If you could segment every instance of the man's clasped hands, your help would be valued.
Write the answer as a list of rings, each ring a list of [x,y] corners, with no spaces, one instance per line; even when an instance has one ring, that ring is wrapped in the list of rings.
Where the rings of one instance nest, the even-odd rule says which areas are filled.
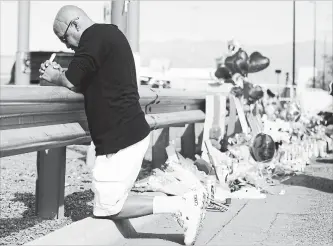
[[[48,60],[41,64],[39,71],[40,75],[39,78],[51,83],[53,83],[56,85],[58,85],[59,78],[64,71],[62,67],[57,63],[52,61],[51,63],[50,60]]]

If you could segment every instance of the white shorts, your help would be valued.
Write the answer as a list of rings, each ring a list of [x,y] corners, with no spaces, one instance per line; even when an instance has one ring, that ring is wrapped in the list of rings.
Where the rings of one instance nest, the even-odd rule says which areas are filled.
[[[150,140],[150,133],[147,137],[139,142],[121,150],[114,154],[97,156],[94,167],[92,171],[93,175],[92,187],[94,194],[94,201],[93,214],[96,216],[109,216],[117,214],[121,211],[125,201],[137,178],[140,171],[145,154],[149,146]]]

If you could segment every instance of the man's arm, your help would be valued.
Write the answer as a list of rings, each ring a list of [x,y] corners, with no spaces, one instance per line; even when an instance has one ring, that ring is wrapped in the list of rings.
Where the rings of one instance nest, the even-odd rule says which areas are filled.
[[[108,56],[110,52],[110,44],[109,39],[105,37],[104,33],[98,33],[94,32],[81,38],[79,47],[75,52],[74,56],[68,67],[67,71],[65,73],[59,66],[48,66],[42,65],[40,71],[41,75],[40,77],[51,83],[61,86],[63,86],[75,91],[75,88],[79,88],[81,89],[88,84],[81,84],[90,76],[98,71]]]
[[[68,69],[65,73],[65,77],[70,81],[72,85],[81,87],[83,90],[90,82],[86,79],[98,71],[103,64],[107,58],[110,52],[110,43],[103,33],[98,33],[94,32],[81,38],[80,45],[76,51],[74,56],[68,67]]]
[[[59,83],[60,85],[65,87],[73,91],[76,91],[77,87],[74,86],[67,78],[65,74],[65,71],[62,71],[59,76]]]
[[[65,71],[61,68],[59,64],[51,63],[53,64],[45,64],[43,63],[39,71],[41,75],[40,74],[40,78],[52,84],[65,87],[73,91],[78,92],[78,87],[76,87],[70,82],[66,76]]]

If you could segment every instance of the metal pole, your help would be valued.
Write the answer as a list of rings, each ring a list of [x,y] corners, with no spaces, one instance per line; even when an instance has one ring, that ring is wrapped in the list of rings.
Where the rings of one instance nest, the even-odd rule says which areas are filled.
[[[134,56],[136,67],[136,74],[137,78],[138,86],[140,86],[140,66],[141,66],[139,50],[140,30],[140,3],[141,2],[132,0],[128,2],[128,8],[127,29],[127,37],[130,44]]]
[[[316,76],[316,3],[314,0],[314,34],[313,51],[313,88],[315,88]]]
[[[326,54],[326,36],[325,34],[324,43],[324,48],[323,63],[323,70],[322,85],[322,89],[325,89],[325,80],[326,60],[327,59]]]
[[[295,69],[296,55],[295,51],[296,51],[295,43],[296,35],[296,1],[294,0],[293,3],[293,49],[292,47],[293,51],[292,60],[293,58],[292,65],[292,85],[290,89],[290,96],[292,100],[294,97],[294,86],[296,85],[295,76]]]
[[[126,25],[126,11],[125,0],[114,0],[113,2],[112,0],[111,11],[111,23],[118,26],[119,30],[120,30],[124,33],[125,33]]]
[[[109,24],[111,24],[111,4],[108,2],[107,1],[104,5],[103,9],[104,11],[104,23]]]
[[[140,19],[140,2],[138,1],[129,1],[128,6],[128,10],[127,29],[127,37],[131,46],[133,52],[139,52],[139,39]]]
[[[18,43],[16,55],[15,72],[15,84],[20,85],[30,85],[30,64],[29,41],[29,33],[30,11],[30,1],[18,1]]]
[[[293,1],[293,59],[292,76],[292,85],[293,85],[297,84],[295,82],[295,59],[296,61],[295,52],[295,44],[296,32],[295,25],[296,21],[295,19],[296,13],[296,9],[295,7],[296,1]]]
[[[275,72],[277,76],[277,80],[278,94],[278,99],[281,95],[279,94],[281,93],[280,84],[279,80],[280,80],[279,76],[282,71],[280,69],[276,69]]]
[[[278,88],[279,98],[281,96],[281,92],[280,81],[280,75],[278,72],[277,76],[278,74],[277,78],[277,82],[278,86],[279,90]]]

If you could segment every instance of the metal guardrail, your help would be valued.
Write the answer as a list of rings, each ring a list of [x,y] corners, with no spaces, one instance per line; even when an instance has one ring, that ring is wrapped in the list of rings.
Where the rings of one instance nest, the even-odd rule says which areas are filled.
[[[44,218],[58,218],[63,216],[64,187],[66,156],[66,145],[87,143],[91,140],[88,130],[82,95],[73,92],[64,87],[42,86],[7,86],[0,87],[0,157],[20,154],[37,151],[37,165],[38,175],[36,191],[36,203],[38,215]],[[156,143],[161,136],[163,128],[182,125],[182,126],[205,121],[205,102],[206,92],[199,92],[170,89],[153,90],[148,88],[140,88],[140,104],[146,114],[146,118],[152,129],[162,129],[153,134],[153,161],[162,162],[164,158],[164,150],[161,145]],[[194,155],[192,146],[196,143],[191,143],[191,154]],[[190,142],[183,141],[185,146]],[[194,126],[191,131],[194,135]],[[194,141],[192,136],[190,141]]]
[[[0,91],[0,157],[8,156],[37,151],[36,212],[39,217],[51,219],[64,217],[64,199],[66,164],[66,146],[74,144],[82,144],[91,141],[87,126],[83,103],[83,96],[62,87],[44,86],[14,86],[1,86]],[[146,114],[146,118],[152,130],[151,139],[151,159],[153,167],[157,167],[164,163],[167,157],[165,149],[173,140],[181,138],[178,142],[182,156],[193,159],[197,151],[201,149],[202,140],[207,138],[208,131],[202,129],[209,129],[214,125],[228,125],[228,134],[235,132],[236,118],[235,107],[230,107],[230,114],[227,118],[226,101],[228,94],[224,93],[204,92],[168,89],[153,90],[149,88],[139,88],[141,106]],[[76,242],[86,245],[96,242],[96,238],[103,238],[97,241],[107,245],[111,239],[108,230],[120,231],[125,230],[131,226],[131,221],[125,220],[118,223],[109,221],[87,218],[29,243],[33,245],[50,245],[63,243]],[[82,240],[78,241],[77,235],[84,235]],[[122,232],[110,232],[114,234]]]

